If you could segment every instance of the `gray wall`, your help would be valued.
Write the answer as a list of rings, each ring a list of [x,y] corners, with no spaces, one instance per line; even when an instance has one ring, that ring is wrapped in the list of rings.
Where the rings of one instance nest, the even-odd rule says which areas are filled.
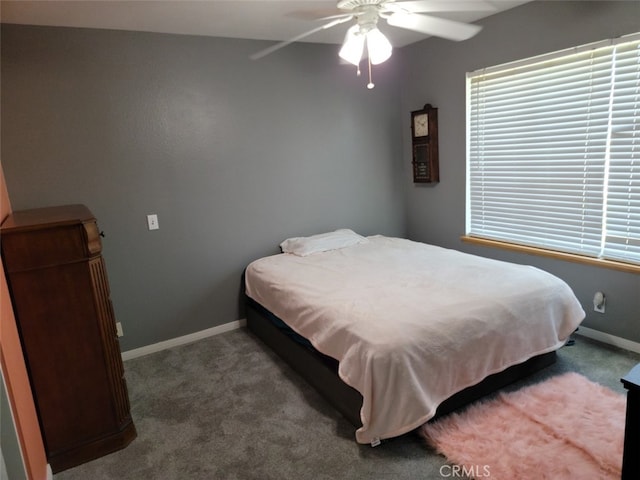
[[[2,25],[2,162],[14,210],[59,204],[84,203],[93,211],[106,235],[103,242],[116,316],[124,327],[123,351],[234,321],[244,315],[238,300],[243,269],[253,259],[276,252],[279,242],[289,236],[310,234],[347,226],[363,234],[405,235],[400,115],[394,59],[375,70],[376,89],[369,91],[353,69],[338,64],[336,46],[296,44],[255,63],[247,56],[269,44],[264,42],[118,31]],[[147,231],[146,214],[158,213],[160,231]]]
[[[398,235],[500,259],[539,266],[563,278],[572,286],[588,313],[586,326],[640,342],[640,277],[636,275],[460,243],[465,217],[465,72],[479,68],[632,32],[640,26],[640,2],[534,2],[480,21],[486,28],[476,37],[460,44],[432,38],[395,51],[391,60],[375,69],[376,88],[369,92],[351,68],[338,65],[335,46],[296,44],[256,63],[246,57],[267,45],[261,42],[141,33],[2,25],[2,160],[14,209],[66,203],[85,203],[93,210],[107,236],[104,245],[116,316],[124,325],[123,350],[138,347],[235,320],[244,314],[238,303],[241,271],[253,259],[273,252],[284,237],[348,226],[364,234]],[[441,182],[435,186],[416,186],[410,181],[409,112],[427,103],[439,107]],[[609,298],[605,315],[592,313],[591,299],[595,290],[603,290]],[[147,213],[159,214],[160,231],[146,231]]]
[[[571,285],[587,313],[585,326],[638,342],[640,338],[640,275],[465,244],[459,240],[465,229],[465,73],[481,68],[634,32],[640,30],[640,2],[586,2],[543,2],[537,1],[479,21],[485,27],[475,38],[459,43],[431,39],[406,47],[400,52],[403,68],[402,76],[404,86],[401,103],[404,116],[408,118],[407,112],[420,108],[427,102],[439,108],[440,183],[435,186],[418,186],[411,183],[410,152],[405,149],[405,180],[407,207],[407,229],[410,238],[499,259],[538,266],[562,278]],[[606,314],[593,313],[592,296],[600,289],[608,296]],[[408,120],[403,135],[405,146],[410,142]]]

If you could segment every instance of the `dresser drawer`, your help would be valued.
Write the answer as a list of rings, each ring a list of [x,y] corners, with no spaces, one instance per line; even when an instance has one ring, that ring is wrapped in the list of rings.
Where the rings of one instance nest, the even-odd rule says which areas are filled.
[[[0,231],[2,254],[6,268],[9,273],[86,260],[88,258],[100,254],[101,250],[100,234],[95,220],[87,208],[79,205],[64,209],[55,207],[17,212],[3,223]],[[42,222],[45,213],[49,217],[48,222]]]

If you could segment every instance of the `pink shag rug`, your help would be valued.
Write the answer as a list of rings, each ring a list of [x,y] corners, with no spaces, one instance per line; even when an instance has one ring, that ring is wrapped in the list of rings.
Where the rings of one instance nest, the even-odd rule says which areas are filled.
[[[565,479],[619,479],[621,474],[626,402],[625,396],[593,382],[576,373],[567,373],[511,393],[501,393],[492,400],[472,405],[461,413],[454,413],[435,422],[422,425],[420,433],[428,443],[455,465],[456,473],[449,466],[446,474],[466,474],[472,477],[496,480]]]

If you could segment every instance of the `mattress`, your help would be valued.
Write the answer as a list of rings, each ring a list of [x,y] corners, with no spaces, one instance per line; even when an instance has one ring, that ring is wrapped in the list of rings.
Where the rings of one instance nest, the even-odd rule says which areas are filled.
[[[584,318],[584,312],[568,285],[560,279],[535,267],[511,264],[399,238],[372,236],[362,243],[304,256],[287,253],[270,256],[251,262],[245,273],[246,292],[248,296],[275,314],[322,353],[339,361],[339,378],[362,394],[361,427],[355,433],[359,443],[372,443],[408,432],[429,420],[443,400],[495,373],[533,357],[559,348]]]

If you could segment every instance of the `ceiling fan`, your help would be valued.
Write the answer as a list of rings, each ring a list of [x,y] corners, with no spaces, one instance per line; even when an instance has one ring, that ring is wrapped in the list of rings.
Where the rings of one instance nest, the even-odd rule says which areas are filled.
[[[355,19],[355,23],[348,29],[339,54],[342,59],[357,66],[360,75],[359,65],[363,57],[364,49],[366,43],[369,68],[369,77],[371,77],[371,66],[385,62],[392,54],[392,45],[377,26],[380,19],[384,19],[389,25],[451,40],[460,41],[470,38],[481,30],[481,26],[423,14],[427,12],[478,11],[494,10],[493,6],[485,0],[469,0],[465,1],[439,0],[406,1],[384,0],[338,0],[337,5],[337,13],[320,18],[329,22],[255,53],[249,57],[256,60],[322,30],[328,29]],[[367,87],[373,88],[371,78]]]

